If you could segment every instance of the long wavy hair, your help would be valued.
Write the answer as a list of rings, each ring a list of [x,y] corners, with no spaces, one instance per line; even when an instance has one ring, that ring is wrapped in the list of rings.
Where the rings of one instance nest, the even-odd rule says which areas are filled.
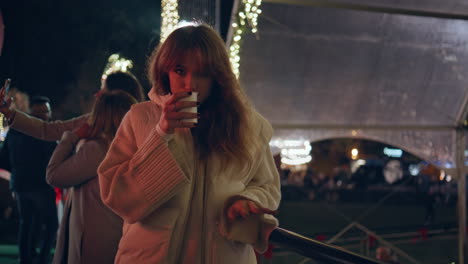
[[[91,114],[88,120],[88,123],[90,127],[88,137],[94,139],[101,138],[105,139],[109,143],[112,141],[123,118],[133,104],[137,103],[136,99],[131,95],[123,91],[116,90],[116,91],[102,93],[95,101]]]
[[[211,155],[215,153],[220,155],[223,161],[236,161],[250,164],[253,157],[253,150],[257,143],[253,135],[251,117],[253,111],[247,98],[232,70],[227,51],[223,41],[217,33],[210,27],[204,24],[192,24],[174,30],[161,45],[154,50],[148,62],[148,74],[154,88],[159,95],[165,95],[171,92],[169,85],[169,72],[187,57],[195,58],[202,70],[212,77],[213,85],[207,98],[199,107],[200,118],[198,126],[192,130],[196,149],[200,159],[205,160]]]

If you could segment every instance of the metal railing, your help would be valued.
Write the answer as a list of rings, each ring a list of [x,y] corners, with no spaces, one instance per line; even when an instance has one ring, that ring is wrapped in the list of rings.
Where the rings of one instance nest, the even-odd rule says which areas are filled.
[[[270,234],[270,241],[271,243],[309,258],[317,262],[327,264],[384,264],[382,262],[357,254],[336,246],[320,242],[303,236],[285,229],[277,228]]]

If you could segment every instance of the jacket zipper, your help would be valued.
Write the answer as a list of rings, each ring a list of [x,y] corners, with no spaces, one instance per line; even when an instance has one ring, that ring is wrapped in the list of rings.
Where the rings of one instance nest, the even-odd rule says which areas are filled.
[[[194,146],[192,145],[193,160],[192,175],[192,182],[190,192],[190,198],[192,197],[194,192],[195,184],[193,184],[197,176],[197,162],[195,150]],[[174,263],[181,263],[181,261],[185,258],[185,254],[182,254],[181,249],[184,246],[185,242],[184,236],[180,236],[178,243],[177,242],[178,247],[176,251],[175,251],[178,257],[175,259],[178,260]],[[187,230],[187,225],[188,219],[190,215],[190,211],[187,211],[185,215],[184,220],[182,227],[184,232],[181,234],[185,234]],[[187,208],[190,208],[190,203],[191,199],[190,199],[187,204]],[[193,138],[190,133],[190,135],[193,143]]]
[[[202,214],[202,230],[200,238],[201,238],[200,243],[202,244],[200,244],[202,248],[201,253],[201,263],[206,263],[205,258],[206,250],[206,238],[204,242],[203,237],[205,236],[206,230],[205,231],[206,225],[206,211],[207,187],[207,181],[208,183],[207,177],[208,165],[206,160],[204,163],[203,189],[203,193]]]

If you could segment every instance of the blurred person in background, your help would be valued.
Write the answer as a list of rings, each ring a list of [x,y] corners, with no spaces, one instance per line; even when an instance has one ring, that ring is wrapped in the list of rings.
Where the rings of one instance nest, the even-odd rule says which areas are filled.
[[[8,99],[6,104],[0,106],[0,112],[4,114],[9,124],[10,128],[21,132],[36,138],[49,141],[54,141],[59,140],[65,131],[71,131],[83,126],[87,126],[87,120],[89,117],[89,113],[78,117],[63,121],[56,121],[50,122],[28,115],[20,109],[14,109],[14,100]],[[120,90],[128,93],[134,97],[139,102],[145,100],[142,87],[137,78],[129,72],[116,71],[109,74],[102,82],[101,89],[97,94],[98,96],[101,92]],[[0,89],[0,98],[5,98],[5,88]],[[16,96],[14,99],[17,100]]]
[[[50,161],[47,170],[47,182],[54,186],[62,188],[72,188],[66,203],[56,247],[53,263],[87,263],[112,264],[117,250],[122,231],[122,219],[103,204],[100,197],[99,183],[97,175],[97,168],[103,159],[124,115],[136,101],[132,96],[122,91],[105,92],[98,96],[88,120],[89,131],[78,130],[65,132]]]
[[[47,263],[58,225],[57,212],[54,189],[46,183],[45,178],[47,165],[57,143],[39,140],[12,129],[8,133],[0,153],[0,167],[11,171],[10,188],[16,199],[20,218],[18,239],[20,263]],[[51,116],[51,110],[48,98],[40,96],[31,98],[30,115],[36,118],[46,121],[50,120]],[[39,254],[36,253],[36,242],[42,241]]]

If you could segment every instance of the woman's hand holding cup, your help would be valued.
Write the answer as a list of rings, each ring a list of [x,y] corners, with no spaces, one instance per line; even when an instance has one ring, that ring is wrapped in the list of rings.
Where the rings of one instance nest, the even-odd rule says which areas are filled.
[[[177,93],[174,93],[168,101],[163,105],[162,114],[159,122],[159,126],[162,131],[168,134],[173,134],[176,128],[191,128],[195,127],[198,120],[198,114],[195,110],[199,103],[197,101],[197,93],[193,92],[181,92]],[[186,109],[188,111],[180,111]]]

